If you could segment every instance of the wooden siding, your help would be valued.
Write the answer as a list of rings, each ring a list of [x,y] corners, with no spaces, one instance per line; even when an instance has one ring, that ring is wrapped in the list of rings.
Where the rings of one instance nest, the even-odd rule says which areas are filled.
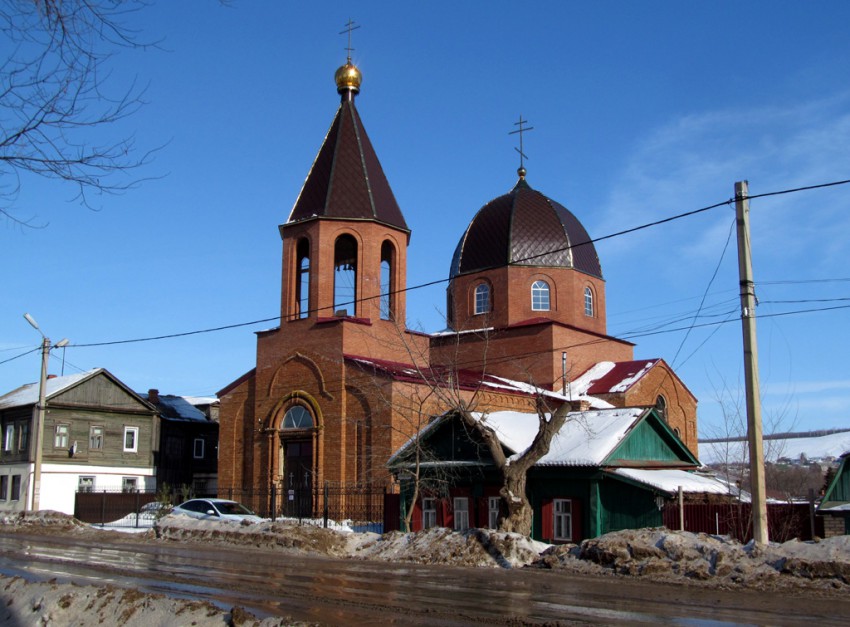
[[[119,412],[151,412],[145,403],[111,379],[108,375],[101,373],[49,398],[48,405],[56,406],[63,405],[85,406],[102,410],[111,410]]]
[[[604,480],[599,483],[599,528],[594,535],[600,535],[617,530],[662,526],[662,513],[655,501],[654,493],[650,490],[642,490],[634,486],[615,480]]]
[[[824,498],[824,501],[835,502],[850,502],[850,465],[848,465],[848,457],[845,457],[842,461],[833,481],[829,487],[827,493]]]
[[[660,424],[660,420],[653,413],[648,415],[632,430],[609,456],[605,464],[617,465],[617,462],[628,461],[643,461],[680,462],[685,465],[693,463],[685,451],[685,447],[675,439],[675,435],[668,431]]]
[[[153,466],[155,423],[152,413],[132,414],[84,410],[52,408],[48,410],[44,428],[43,459],[45,463],[64,463],[75,464],[86,463],[105,466],[126,467]],[[124,427],[138,427],[137,452],[124,452]],[[103,447],[99,450],[89,450],[89,436],[91,426],[103,426]],[[56,448],[54,438],[56,424],[65,424],[69,426],[68,447]],[[69,455],[69,448],[76,440],[77,446],[73,459]]]
[[[32,428],[32,420],[33,406],[22,408],[14,408],[0,413],[0,464],[7,464],[27,462],[31,459],[33,433]],[[14,429],[14,438],[12,450],[5,451],[5,437],[7,425],[12,425]],[[26,424],[26,441],[22,450],[19,445],[21,429]]]

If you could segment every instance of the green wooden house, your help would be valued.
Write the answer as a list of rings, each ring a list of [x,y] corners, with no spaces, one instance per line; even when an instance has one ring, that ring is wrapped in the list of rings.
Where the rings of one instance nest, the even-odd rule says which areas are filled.
[[[678,492],[728,494],[728,486],[709,476],[695,473],[700,463],[652,407],[631,407],[571,412],[565,425],[553,439],[549,451],[528,473],[527,491],[534,513],[532,538],[548,542],[574,542],[616,530],[662,525],[661,506]],[[502,505],[499,495],[500,477],[487,448],[475,431],[467,429],[457,414],[447,413],[437,419],[395,453],[387,464],[402,486],[402,510],[413,504],[412,530],[443,525],[460,531],[469,527],[496,528]],[[538,415],[516,412],[497,412],[475,415],[496,431],[507,457],[525,451],[538,430]],[[418,482],[420,497],[411,503]]]
[[[840,465],[832,481],[826,490],[816,513],[825,516],[825,530],[827,535],[835,535],[850,534],[850,466],[848,462],[850,458],[850,451],[842,455]]]

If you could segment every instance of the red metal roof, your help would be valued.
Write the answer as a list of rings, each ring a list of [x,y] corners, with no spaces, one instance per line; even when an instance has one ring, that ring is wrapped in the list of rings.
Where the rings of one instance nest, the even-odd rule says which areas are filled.
[[[644,376],[659,360],[652,359],[650,360],[640,360],[621,362],[615,362],[613,368],[598,379],[592,382],[585,393],[592,396],[602,394],[621,393],[628,390]]]
[[[344,359],[367,371],[386,376],[399,381],[430,385],[437,387],[455,387],[465,390],[475,390],[484,385],[490,387],[495,386],[506,393],[532,396],[527,387],[517,382],[515,386],[508,380],[470,370],[457,370],[445,367],[419,367],[409,364],[346,354]]]

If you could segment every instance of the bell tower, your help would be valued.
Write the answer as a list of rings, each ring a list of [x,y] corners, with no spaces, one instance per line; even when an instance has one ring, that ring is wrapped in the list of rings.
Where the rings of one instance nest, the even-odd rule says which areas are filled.
[[[335,72],[335,82],[341,98],[340,106],[286,223],[279,227],[283,245],[281,329],[303,320],[319,321],[331,318],[359,319],[373,323],[384,321],[403,324],[405,320],[406,255],[410,232],[390,187],[355,105],[362,81],[361,71],[348,58],[346,63]]]

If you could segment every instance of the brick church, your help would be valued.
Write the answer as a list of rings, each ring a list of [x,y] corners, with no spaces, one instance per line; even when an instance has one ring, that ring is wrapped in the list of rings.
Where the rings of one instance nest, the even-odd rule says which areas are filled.
[[[345,484],[389,484],[392,479],[385,462],[432,418],[458,401],[478,411],[534,410],[535,388],[565,395],[582,407],[654,406],[691,451],[696,451],[696,399],[662,359],[634,360],[634,344],[607,335],[604,277],[595,248],[580,221],[562,205],[530,187],[522,167],[513,190],[483,205],[461,235],[449,267],[445,331],[428,335],[405,328],[407,247],[411,233],[355,106],[362,76],[350,60],[335,73],[341,103],[286,222],[278,228],[283,243],[280,326],[257,334],[256,367],[220,391],[219,490],[311,487],[330,481]]]

